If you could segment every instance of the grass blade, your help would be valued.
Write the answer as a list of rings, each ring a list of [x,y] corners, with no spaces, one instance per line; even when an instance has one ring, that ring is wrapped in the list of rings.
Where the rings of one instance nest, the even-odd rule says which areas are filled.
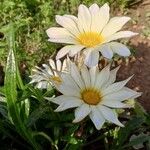
[[[18,132],[25,140],[32,145],[34,149],[39,150],[40,148],[33,138],[31,130],[28,129],[24,124],[21,118],[20,114],[21,108],[19,104],[17,102],[17,77],[18,79],[18,75],[20,79],[19,80],[20,87],[24,88],[21,82],[21,79],[19,75],[18,72],[17,64],[16,63],[14,51],[15,51],[15,36],[13,24],[11,24],[9,29],[8,36],[8,40],[9,52],[7,60],[5,75],[5,84],[4,82],[5,87],[5,91],[7,104],[9,115],[12,118],[10,119],[15,126]]]

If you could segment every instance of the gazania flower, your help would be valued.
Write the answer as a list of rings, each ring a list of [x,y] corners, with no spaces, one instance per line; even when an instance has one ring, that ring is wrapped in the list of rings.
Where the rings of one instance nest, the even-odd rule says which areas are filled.
[[[45,89],[51,86],[52,82],[59,85],[59,83],[60,85],[62,81],[61,78],[61,73],[63,72],[67,72],[67,68],[66,59],[65,59],[62,64],[60,60],[55,61],[57,62],[56,63],[51,59],[49,59],[49,65],[43,64],[43,68],[36,67],[36,69],[33,69],[33,75],[30,76],[32,80],[31,80],[30,84],[32,83],[36,83],[36,87],[41,89]]]
[[[53,99],[47,99],[59,105],[59,107],[54,111],[58,112],[63,111],[70,108],[74,108],[77,107],[75,110],[75,119],[72,121],[75,123],[79,122],[85,118],[87,116],[89,116],[92,121],[97,129],[101,129],[105,121],[111,122],[122,127],[123,125],[118,119],[114,108],[124,108],[129,107],[128,105],[123,102],[124,101],[130,98],[135,98],[141,95],[141,94],[130,89],[124,86],[131,79],[131,77],[123,81],[118,82],[114,83],[116,79],[116,75],[117,71],[120,68],[114,68],[116,69],[110,71],[110,67],[109,65],[99,72],[97,68],[98,67],[93,67],[88,70],[86,66],[82,66],[80,70],[77,67],[73,62],[70,66],[70,74],[62,74],[62,84],[59,86],[56,85],[57,90],[59,90],[63,95],[57,97]]]
[[[77,17],[70,15],[66,15],[62,16],[56,15],[56,21],[61,27],[54,27],[50,28],[46,31],[49,37],[49,41],[57,43],[64,43],[71,44],[62,48],[58,53],[55,59],[59,59],[69,53],[69,56],[73,57],[74,55],[78,53],[82,50],[84,50],[85,56],[85,64],[89,66],[89,67],[94,66],[98,63],[99,57],[99,51],[105,57],[109,59],[113,58],[113,53],[117,53],[118,55],[125,56],[129,56],[130,52],[128,48],[124,45],[120,43],[116,42],[110,42],[118,39],[123,38],[131,37],[138,34],[130,31],[120,31],[124,24],[128,22],[131,19],[128,17],[115,17],[110,19],[109,10],[110,9],[108,5],[109,4],[104,4],[103,6],[99,8],[100,7],[96,4],[91,5],[88,9],[85,5],[81,4],[78,9],[78,17]]]

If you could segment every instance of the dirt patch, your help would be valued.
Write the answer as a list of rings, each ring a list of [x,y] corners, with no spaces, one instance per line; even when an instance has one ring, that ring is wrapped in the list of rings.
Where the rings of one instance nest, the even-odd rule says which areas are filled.
[[[137,23],[133,25],[129,25],[129,30],[138,32],[140,34],[132,39],[131,40],[130,44],[135,50],[135,57],[128,58],[130,59],[129,60],[123,63],[121,68],[120,71],[119,77],[120,79],[124,79],[133,74],[135,75],[128,85],[129,87],[134,88],[138,91],[139,91],[143,92],[142,96],[138,99],[141,104],[143,105],[146,110],[150,112],[150,33],[150,1],[148,0],[146,0],[138,6],[135,7],[137,8],[130,9],[130,16],[134,18],[131,19],[135,19],[136,18]]]
[[[128,86],[135,89],[135,90],[143,92],[142,96],[138,99],[139,101],[144,107],[147,111],[150,111],[150,46],[147,42],[146,44],[142,43],[138,43],[138,45],[133,45],[134,47],[137,51],[134,59],[133,57],[129,59],[129,62],[123,62],[123,65],[122,63],[121,68],[118,76],[120,79],[124,79],[133,74],[134,74],[134,76],[130,82],[129,82]],[[137,39],[139,38],[136,38],[137,42],[138,40]]]

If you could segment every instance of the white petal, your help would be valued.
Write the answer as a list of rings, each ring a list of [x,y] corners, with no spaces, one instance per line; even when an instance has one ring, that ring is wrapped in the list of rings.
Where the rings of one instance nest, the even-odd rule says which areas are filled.
[[[75,47],[73,46],[75,45],[68,45],[59,50],[56,56],[56,60],[57,60],[63,57],[68,53],[69,53],[70,49]]]
[[[94,5],[91,5],[89,9],[91,14],[91,20],[92,18],[91,25],[91,31],[99,32],[99,28],[98,30],[99,26],[99,10],[100,10],[98,5],[96,4],[92,4]]]
[[[115,17],[111,19],[110,20],[106,26],[104,28],[101,34],[103,34],[101,35],[105,37],[105,38],[110,36],[118,31],[122,28],[124,24],[128,22],[130,19],[129,17]]]
[[[91,81],[91,86],[94,86],[95,85],[95,81],[97,77],[98,70],[96,66],[92,67],[89,69],[89,70]]]
[[[126,38],[131,37],[139,34],[137,33],[136,33],[129,31],[122,31],[118,32],[112,35],[105,40],[108,42],[109,42],[113,40],[116,40],[122,38]]]
[[[77,84],[81,89],[84,88],[85,88],[85,86],[80,74],[79,70],[75,64],[76,63],[72,63],[71,61],[70,72],[72,77]]]
[[[89,7],[90,12],[92,16],[97,15],[99,12],[99,6],[95,3],[93,4]]]
[[[39,74],[35,75],[37,74],[31,76],[29,77],[33,79],[30,81],[30,84],[37,82],[39,82],[45,78],[41,75],[37,75]]]
[[[92,49],[90,50],[89,50],[86,56],[85,60],[85,64],[89,67],[96,66],[98,64],[99,58],[99,51],[97,50]]]
[[[116,112],[109,108],[104,106],[98,106],[99,109],[103,115],[106,120],[111,122],[122,127],[124,127],[124,125],[118,120]]]
[[[135,98],[139,97],[141,94],[142,93],[137,92],[126,87],[123,87],[122,89],[118,91],[107,95],[103,97],[104,100],[109,101],[109,100],[122,101],[130,99],[134,97]]]
[[[62,72],[68,73],[70,71],[69,68],[70,68],[69,65],[69,61],[66,59],[64,59],[62,65],[62,69],[61,67]]]
[[[79,31],[75,22],[70,18],[63,16],[56,15],[56,22],[68,30],[73,36],[77,36],[79,33]]]
[[[63,16],[67,17],[71,19],[76,23],[77,23],[78,19],[76,16],[70,15],[65,15]]]
[[[36,85],[37,88],[42,89],[47,89],[48,87],[49,85],[50,87],[50,83],[47,81],[40,81],[42,82],[38,82]]]
[[[110,65],[107,66],[100,71],[97,76],[95,83],[95,87],[99,88],[99,90],[102,86],[103,88],[103,84],[104,86],[107,82],[109,78],[110,74]]]
[[[38,82],[40,83],[37,83],[36,87],[39,89],[45,89],[47,87],[43,87],[43,86],[42,82]]]
[[[122,90],[124,90],[124,93],[126,91],[128,92],[128,96],[130,96],[129,98],[126,98],[126,99],[136,99],[137,97],[140,97],[142,95],[142,92],[137,92],[133,90],[126,87],[124,87]],[[132,96],[130,94],[133,94]],[[134,94],[133,93],[134,93]]]
[[[47,97],[46,99],[56,104],[59,104],[60,105],[64,103],[64,102],[69,103],[73,102],[78,103],[79,103],[80,106],[83,102],[80,100],[80,99],[76,97],[70,96],[60,95],[62,96],[60,96],[53,98],[49,98]]]
[[[105,88],[115,82],[116,78],[117,71],[119,70],[120,66],[118,66],[118,67],[110,71],[110,75],[108,80],[106,84],[104,85],[104,89]]]
[[[81,72],[82,78],[84,82],[86,87],[90,87],[90,82],[91,84],[90,79],[90,75],[88,70],[86,66],[84,64],[81,68]]]
[[[90,106],[86,104],[82,104],[80,107],[76,108],[75,113],[75,120],[74,118],[73,123],[75,123],[79,122],[84,119],[87,115],[90,115],[88,114],[92,111],[91,110]]]
[[[111,59],[113,57],[113,53],[111,48],[109,44],[108,42],[108,44],[104,44],[99,47],[99,51],[102,53],[103,57],[108,58],[106,59]]]
[[[52,68],[52,69],[56,69],[56,67],[55,63],[53,59],[49,59],[49,63]]]
[[[99,8],[97,4],[94,4],[89,8],[91,13],[92,19],[91,30],[97,32],[99,32],[100,33],[109,20],[109,11],[110,9],[107,3],[105,4],[100,8]]]
[[[64,111],[64,110],[72,108],[77,107],[81,105],[81,102],[79,101],[63,101],[65,102],[61,103],[62,104],[58,107],[57,108],[55,111],[56,112]]]
[[[72,36],[68,37],[67,36],[64,38],[52,38],[48,39],[48,41],[56,43],[63,43],[72,44],[76,44],[76,40],[71,37]]]
[[[56,61],[57,71],[61,71],[62,65],[61,61],[59,60]]]
[[[46,65],[46,64],[42,64],[43,67],[44,67],[44,69],[41,69],[41,68],[39,70],[42,71],[39,74],[46,77],[49,78],[49,76],[54,75],[54,72],[52,71],[52,69],[55,69],[55,65],[54,62],[50,64],[50,61],[49,64],[50,66]],[[51,68],[50,67],[51,66]],[[52,68],[52,69],[51,68]]]
[[[76,83],[75,82],[70,75],[71,74],[66,74],[62,73],[61,76],[62,80],[63,80],[61,84],[57,86],[56,84],[55,86],[57,89],[59,91],[65,95],[69,96],[73,96],[80,97],[80,90]]]
[[[52,27],[48,29],[47,28],[46,32],[49,37],[49,38],[56,39],[60,39],[68,37],[71,37],[71,35],[65,28],[57,27]]]
[[[130,56],[131,53],[129,49],[124,45],[120,43],[114,42],[110,42],[112,43],[109,43],[113,52],[119,54],[117,55],[124,56],[125,57]]]
[[[102,30],[108,22],[109,20],[109,11],[110,9],[107,3],[105,3],[100,9],[98,17],[96,27],[97,25],[96,29],[98,26],[98,31],[101,32]]]
[[[119,101],[111,99],[111,96],[109,100],[105,100],[105,97],[104,97],[102,102],[99,104],[104,105],[108,107],[115,108],[129,108],[130,106]]]
[[[89,116],[90,116],[90,118],[94,124],[96,128],[96,129],[100,130],[102,127],[105,121],[104,117],[103,116],[100,111],[95,107],[97,106],[93,106],[91,112]]]
[[[51,42],[62,43],[66,43],[73,44],[77,42],[73,39],[72,35],[66,30],[66,29],[58,27],[54,27],[47,29],[46,32],[50,39],[47,40]]]
[[[89,10],[85,5],[81,4],[79,7],[78,12],[78,25],[80,32],[86,31],[86,32],[90,31],[91,21],[91,15],[89,11]]]
[[[133,76],[132,76],[127,79],[123,81],[117,82],[110,85],[105,89],[102,90],[103,95],[106,95],[111,93],[116,92],[122,89],[126,84]]]
[[[70,48],[69,55],[71,57],[72,57],[84,48],[84,46],[80,45],[74,45]]]

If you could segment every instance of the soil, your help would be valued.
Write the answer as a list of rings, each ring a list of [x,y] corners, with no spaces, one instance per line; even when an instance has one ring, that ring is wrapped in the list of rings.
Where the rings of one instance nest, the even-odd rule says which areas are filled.
[[[135,51],[135,53],[134,57],[132,57],[121,63],[121,67],[119,76],[117,76],[121,79],[124,79],[133,74],[135,75],[129,83],[128,86],[134,89],[143,93],[141,97],[138,98],[138,100],[147,111],[150,112],[150,2],[149,0],[145,0],[137,6],[133,6],[136,7],[129,10],[131,11],[129,12],[132,19],[133,19],[136,18],[137,22],[135,25],[129,25],[129,30],[138,32],[140,34],[139,35],[131,39],[130,42],[131,47],[133,47]],[[144,33],[144,31],[149,32],[149,35],[143,35]]]

